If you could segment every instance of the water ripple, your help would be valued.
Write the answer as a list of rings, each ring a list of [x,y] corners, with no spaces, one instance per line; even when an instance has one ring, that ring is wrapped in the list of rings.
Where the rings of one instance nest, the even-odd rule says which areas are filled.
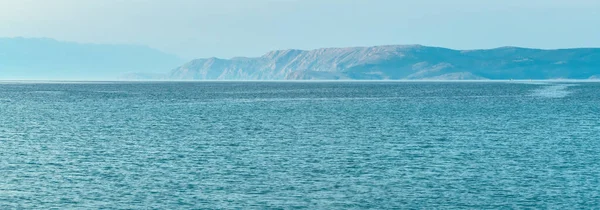
[[[541,86],[540,88],[533,90],[532,91],[532,96],[548,98],[562,98],[566,97],[572,93],[572,91],[568,91],[569,87],[576,86],[578,85],[576,84],[553,84],[549,83],[551,84],[540,84]]]
[[[285,209],[294,208],[317,209],[496,209],[500,208],[549,209],[593,209],[600,206],[600,159],[599,82],[576,85],[554,83],[531,85],[487,82],[481,83],[349,83],[222,83],[31,84],[0,84],[0,209]],[[538,100],[547,97],[566,97],[570,100]]]

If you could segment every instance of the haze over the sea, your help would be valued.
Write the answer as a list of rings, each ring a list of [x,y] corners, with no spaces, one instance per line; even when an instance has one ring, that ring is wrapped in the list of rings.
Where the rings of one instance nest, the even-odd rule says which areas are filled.
[[[507,46],[548,49],[590,47],[600,47],[600,27],[596,27],[600,19],[600,0],[514,0],[492,1],[468,0],[424,0],[420,1],[404,0],[204,0],[137,0],[131,1],[113,0],[91,1],[69,0],[0,0],[0,37],[46,37],[64,41],[103,44],[129,44],[144,45],[188,59],[216,57],[229,58],[238,56],[257,57],[271,50],[292,49],[312,50],[318,48],[368,46],[399,44],[417,44],[455,49],[486,49]]]
[[[131,1],[111,0],[95,1],[61,0],[40,1],[32,0],[0,0],[0,79],[71,80],[208,80],[359,79],[391,80],[403,79],[595,79],[599,77],[600,27],[595,27],[600,20],[600,0],[539,0],[523,1],[517,0],[495,1],[463,0],[450,1],[434,0],[413,1],[401,0],[209,0],[205,1],[183,0],[139,0]],[[540,49],[568,49],[557,51]]]

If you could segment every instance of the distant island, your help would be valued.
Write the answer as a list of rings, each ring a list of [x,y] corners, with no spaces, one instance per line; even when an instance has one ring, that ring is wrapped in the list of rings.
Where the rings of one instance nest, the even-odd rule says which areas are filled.
[[[208,58],[194,60],[174,69],[162,78],[176,80],[476,80],[541,79],[600,79],[600,48],[586,48],[547,50],[510,47],[505,47],[483,50],[458,50],[436,47],[430,47],[418,45],[391,45],[387,46],[340,48],[327,48],[307,51],[301,50],[280,50],[270,52],[260,57],[251,58],[241,57],[229,59]]]
[[[600,48],[582,48],[549,50],[508,47],[480,50],[458,50],[418,45],[394,45],[367,47],[327,48],[312,50],[280,50],[269,52],[259,57],[237,57],[230,59],[211,58],[197,59],[187,62],[176,56],[143,46],[127,45],[85,44],[59,41],[46,38],[0,38],[0,80],[5,79],[132,80],[467,80],[590,79],[600,79]]]

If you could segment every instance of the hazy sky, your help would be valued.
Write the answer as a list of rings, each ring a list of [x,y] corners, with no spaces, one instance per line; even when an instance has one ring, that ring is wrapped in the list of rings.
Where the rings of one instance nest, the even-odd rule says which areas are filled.
[[[258,56],[270,50],[291,48],[308,49],[327,47],[360,46],[391,44],[419,44],[462,49],[489,48],[508,45],[541,48],[600,47],[600,0],[370,0],[0,0],[0,37],[48,37],[60,40],[93,43],[119,43],[142,44],[180,55],[186,58],[207,57]]]

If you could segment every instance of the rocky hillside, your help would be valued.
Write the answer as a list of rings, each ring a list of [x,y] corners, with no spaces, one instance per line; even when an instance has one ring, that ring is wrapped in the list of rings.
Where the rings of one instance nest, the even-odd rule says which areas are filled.
[[[395,46],[359,47],[349,48],[327,48],[308,51],[298,50],[280,50],[270,52],[260,57],[251,58],[241,57],[229,59],[210,58],[193,60],[171,71],[165,78],[180,80],[333,80],[345,79],[368,80],[422,79],[457,80],[501,79],[591,79],[600,75],[600,48],[590,48],[547,50],[507,47],[484,50],[455,50],[443,48],[417,45],[397,45]]]

